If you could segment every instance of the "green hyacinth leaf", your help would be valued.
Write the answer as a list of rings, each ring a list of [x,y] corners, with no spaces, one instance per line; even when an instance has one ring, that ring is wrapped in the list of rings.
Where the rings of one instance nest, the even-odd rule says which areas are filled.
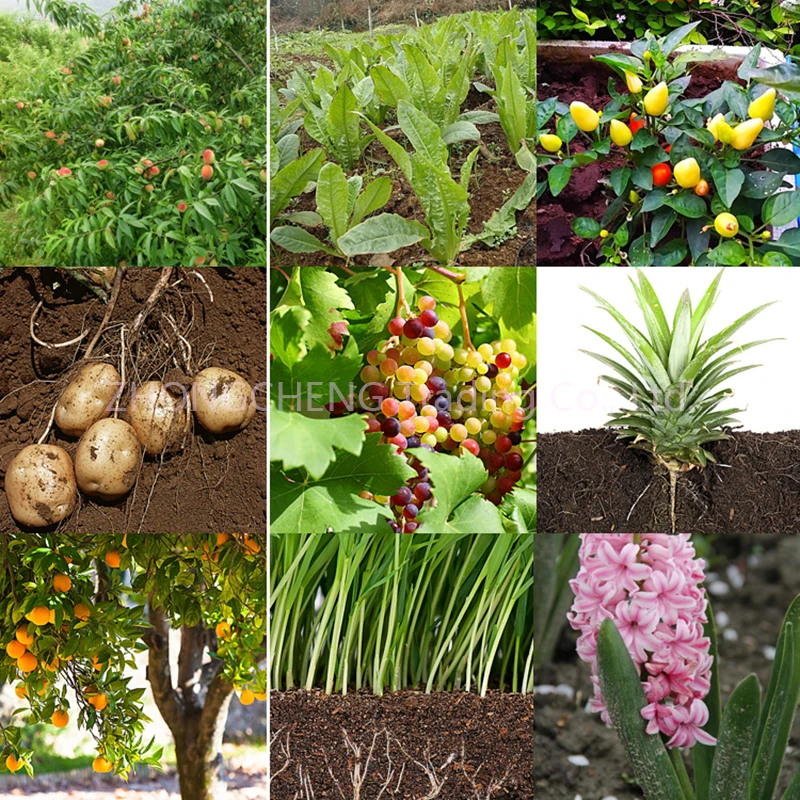
[[[679,782],[669,755],[659,735],[650,735],[645,732],[646,722],[640,714],[646,703],[639,675],[619,632],[612,621],[608,619],[602,623],[598,637],[597,653],[601,690],[612,722],[622,742],[639,784],[648,800],[687,800]]]

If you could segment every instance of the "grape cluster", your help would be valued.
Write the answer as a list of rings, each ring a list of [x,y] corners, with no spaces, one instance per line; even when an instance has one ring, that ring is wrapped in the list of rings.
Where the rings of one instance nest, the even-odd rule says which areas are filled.
[[[518,377],[528,362],[512,339],[481,344],[477,349],[455,348],[450,344],[452,333],[447,323],[437,317],[435,299],[425,295],[419,301],[419,316],[393,319],[388,324],[389,337],[366,355],[368,363],[359,374],[364,384],[362,393],[369,398],[367,418],[368,432],[381,432],[384,441],[396,446],[398,454],[405,454],[418,475],[392,497],[361,494],[393,508],[396,518],[388,522],[395,532],[412,532],[418,529],[424,504],[432,502],[433,492],[427,470],[412,452],[418,448],[457,454],[467,451],[482,460],[490,475],[480,490],[497,506],[520,479],[523,465],[521,434],[526,415]]]

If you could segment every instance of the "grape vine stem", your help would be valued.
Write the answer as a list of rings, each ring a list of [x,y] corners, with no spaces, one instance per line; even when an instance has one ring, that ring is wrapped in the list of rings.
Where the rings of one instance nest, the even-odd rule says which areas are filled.
[[[474,350],[476,349],[473,344],[470,337],[468,321],[465,303],[462,288],[459,282],[457,286],[459,297],[459,305],[464,333],[464,338],[465,346],[470,350]]]
[[[393,269],[386,267],[396,275],[398,301],[397,304],[397,311],[396,316],[399,317],[402,315],[402,311],[404,308],[409,317],[411,314],[411,309],[405,298],[404,292],[402,268],[399,266]]]
[[[437,273],[459,285],[464,282],[466,278],[465,274],[453,272],[452,270],[439,266],[429,266],[428,269]]]

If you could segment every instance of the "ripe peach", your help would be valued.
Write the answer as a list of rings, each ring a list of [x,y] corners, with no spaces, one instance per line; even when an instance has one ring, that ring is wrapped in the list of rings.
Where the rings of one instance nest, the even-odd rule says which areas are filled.
[[[201,176],[206,180],[210,180],[213,175],[213,167],[209,164],[205,164],[201,170]]]
[[[143,174],[144,170],[140,167],[138,166],[134,168],[135,170],[139,175]]]
[[[144,159],[141,159],[141,162],[144,167],[148,167],[152,166],[153,162],[152,160],[146,158],[142,158]]]
[[[103,147],[105,143],[103,139],[99,138],[95,140],[95,145],[98,149]]]
[[[199,55],[195,54],[194,53],[192,57],[195,61],[199,59]]]
[[[182,213],[186,211],[187,207],[187,204],[183,202],[179,202],[177,205],[178,210]]]
[[[205,263],[206,259],[204,256],[198,256],[194,263],[195,266],[201,266]]]
[[[105,159],[102,159],[97,162],[97,166],[100,170],[104,170],[105,169],[109,166],[109,162]]]
[[[114,194],[110,191],[109,190],[106,194],[107,199],[111,200],[115,200],[116,199]]]
[[[161,173],[160,172],[160,168],[156,166],[152,166],[149,171],[150,176],[156,176]]]
[[[72,174],[72,172],[69,168],[65,167],[61,167],[58,171],[58,175],[61,176],[68,176]]]
[[[121,81],[121,79],[119,76],[115,76],[112,78],[112,82],[117,86],[119,86]]]
[[[30,171],[27,173],[29,178],[32,180],[36,178],[37,176],[36,172],[32,171]]]
[[[60,137],[57,141],[57,144],[61,146],[63,146],[65,143],[65,139],[61,138]]]
[[[66,75],[70,75],[71,73],[69,67],[65,67],[61,69],[62,73]]]
[[[56,135],[54,131],[50,130],[45,132],[45,137],[49,139],[55,139]]]
[[[16,103],[17,107],[17,108],[21,110],[24,109],[25,105],[24,102],[20,101]]]
[[[212,149],[205,149],[202,155],[204,163],[208,165],[215,163],[215,155]]]
[[[154,189],[154,185],[152,184],[148,184],[144,186],[145,191],[152,192]]]

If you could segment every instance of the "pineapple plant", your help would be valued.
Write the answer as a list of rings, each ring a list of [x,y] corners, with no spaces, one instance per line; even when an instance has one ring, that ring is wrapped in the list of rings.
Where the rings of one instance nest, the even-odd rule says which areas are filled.
[[[767,303],[750,311],[709,338],[703,339],[706,319],[718,296],[723,270],[718,273],[694,310],[689,291],[684,291],[676,309],[671,328],[655,290],[643,272],[637,269],[638,283],[630,278],[645,323],[646,333],[634,326],[607,301],[589,289],[582,287],[621,327],[631,345],[630,349],[597,330],[586,327],[610,346],[627,362],[627,366],[607,356],[587,350],[581,351],[611,368],[617,375],[601,375],[602,379],[635,407],[612,412],[606,426],[616,431],[620,440],[629,440],[631,447],[645,450],[655,464],[665,467],[670,476],[671,512],[674,526],[675,487],[678,475],[694,468],[702,469],[715,458],[705,447],[708,443],[730,438],[729,428],[738,422],[734,416],[744,410],[739,408],[720,408],[734,393],[723,384],[732,377],[760,365],[733,366],[742,352],[775,339],[738,344],[732,339],[738,330],[772,303]]]

